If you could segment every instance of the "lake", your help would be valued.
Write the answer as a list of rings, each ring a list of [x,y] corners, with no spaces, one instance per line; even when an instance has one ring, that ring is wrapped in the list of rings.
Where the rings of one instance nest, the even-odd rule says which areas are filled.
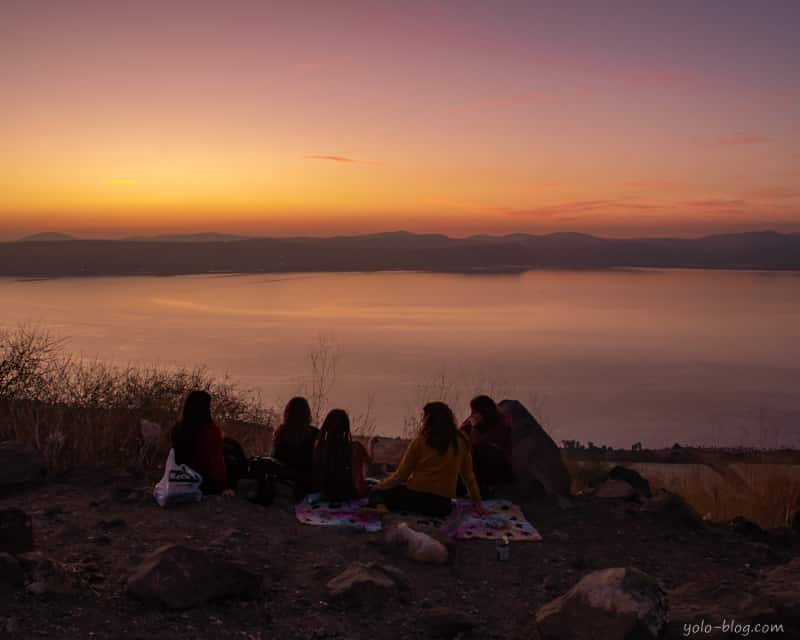
[[[68,339],[72,352],[121,364],[206,365],[214,372],[227,372],[246,387],[258,389],[266,402],[279,405],[300,389],[309,376],[309,354],[322,340],[340,353],[330,404],[362,414],[370,401],[378,432],[396,436],[426,400],[442,395],[463,418],[470,397],[480,391],[519,398],[534,409],[555,438],[627,447],[636,441],[651,447],[681,444],[780,446],[800,446],[800,273],[667,270],[621,270],[598,272],[533,271],[514,275],[459,275],[404,272],[63,279],[31,281],[0,279],[0,324],[36,323]]]

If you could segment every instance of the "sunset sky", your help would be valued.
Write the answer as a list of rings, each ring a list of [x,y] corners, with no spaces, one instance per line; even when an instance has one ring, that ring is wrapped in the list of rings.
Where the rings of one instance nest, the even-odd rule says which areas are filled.
[[[757,229],[800,231],[800,15],[797,2],[647,2],[412,2],[80,1],[3,0],[0,4],[0,240],[51,229],[94,238],[146,233],[217,231],[255,235],[344,234],[399,229],[452,234],[581,231],[613,236],[686,235]]]

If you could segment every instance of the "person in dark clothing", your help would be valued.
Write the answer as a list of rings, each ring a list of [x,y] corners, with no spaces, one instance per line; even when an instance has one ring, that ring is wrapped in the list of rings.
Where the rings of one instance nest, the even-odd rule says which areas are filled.
[[[172,446],[175,452],[175,459],[178,464],[185,464],[202,475],[203,481],[200,488],[204,494],[220,494],[228,498],[234,494],[228,480],[224,456],[223,432],[214,422],[211,413],[211,396],[205,391],[196,390],[189,393],[186,399],[181,419],[174,427],[171,433]]]
[[[316,442],[314,454],[313,487],[329,500],[335,502],[349,501],[362,496],[366,491],[366,484],[364,480],[364,465],[370,458],[363,445],[352,439],[348,414],[343,409],[332,409],[325,419]]]
[[[512,470],[511,419],[500,410],[493,399],[485,395],[479,395],[470,402],[471,414],[460,428],[468,437],[472,446],[473,465],[478,484],[484,489],[492,485],[512,482],[515,478]]]
[[[312,484],[314,449],[319,430],[311,424],[312,419],[310,405],[304,397],[294,397],[287,404],[284,411],[283,421],[276,431],[273,442],[271,457],[284,465],[296,487],[296,493],[306,495],[311,489]]]

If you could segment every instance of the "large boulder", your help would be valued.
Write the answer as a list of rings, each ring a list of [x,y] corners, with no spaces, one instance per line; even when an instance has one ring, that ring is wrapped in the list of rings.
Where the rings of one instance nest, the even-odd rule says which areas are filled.
[[[373,562],[364,563],[356,561],[350,564],[344,571],[329,581],[326,586],[330,600],[349,606],[362,606],[375,607],[380,606],[392,597],[397,597],[403,600],[407,598],[411,589],[410,582],[405,574],[400,570],[391,566]]]
[[[34,547],[34,541],[32,523],[31,517],[21,509],[0,509],[0,552],[16,554],[32,551]]]
[[[577,583],[570,591],[541,607],[536,615],[536,626],[542,640],[628,640],[641,640],[659,638],[666,625],[668,610],[666,595],[654,578],[635,568],[611,568],[590,573]]]
[[[209,601],[237,597],[252,597],[257,594],[261,583],[261,578],[240,566],[215,557],[205,552],[178,545],[168,545],[158,549],[145,559],[129,578],[127,583],[129,593],[143,603],[161,605],[171,609],[186,609],[201,605]]]
[[[0,488],[41,481],[46,476],[46,465],[43,457],[40,452],[31,446],[23,443],[12,441],[0,442]]]
[[[563,500],[570,495],[571,479],[561,455],[561,451],[534,416],[517,400],[504,400],[498,404],[500,409],[512,419],[512,464],[519,488],[524,497],[537,497],[543,494]]]

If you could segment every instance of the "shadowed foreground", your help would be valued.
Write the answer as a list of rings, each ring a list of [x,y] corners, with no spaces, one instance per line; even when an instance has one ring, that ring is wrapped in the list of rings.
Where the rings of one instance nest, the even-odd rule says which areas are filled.
[[[525,505],[527,515],[544,536],[543,543],[512,544],[510,562],[498,562],[494,543],[483,541],[456,541],[452,562],[443,566],[419,564],[386,549],[382,534],[310,527],[296,523],[289,497],[281,497],[268,509],[237,499],[206,498],[202,503],[164,511],[154,505],[145,480],[114,471],[66,475],[42,485],[0,497],[0,509],[19,508],[32,515],[36,549],[61,564],[69,580],[38,587],[11,586],[0,602],[0,631],[10,637],[94,638],[410,638],[461,634],[462,638],[531,638],[536,611],[594,569],[633,566],[656,578],[668,592],[672,623],[668,637],[681,637],[682,623],[733,615],[745,602],[764,572],[795,559],[800,545],[791,530],[778,535],[721,525],[710,528],[664,514],[647,512],[635,501],[577,497],[573,509],[561,510],[539,501]],[[236,562],[258,576],[258,586],[245,597],[211,602],[182,611],[139,602],[128,593],[127,579],[149,553],[167,544],[180,544],[208,555]],[[355,561],[373,561],[401,569],[409,585],[402,592],[389,590],[360,607],[358,601],[332,599],[325,585]],[[771,621],[790,625],[789,619]]]

